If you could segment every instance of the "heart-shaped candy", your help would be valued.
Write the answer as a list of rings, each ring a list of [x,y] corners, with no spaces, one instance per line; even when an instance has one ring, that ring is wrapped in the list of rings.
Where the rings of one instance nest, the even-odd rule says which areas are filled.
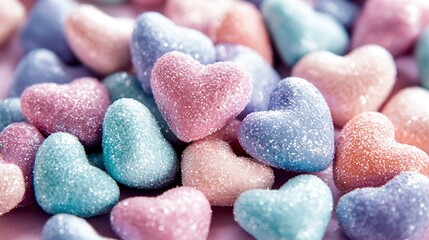
[[[380,188],[363,188],[355,190],[343,196],[339,201],[336,210],[337,217],[342,230],[351,240],[369,239],[385,240],[400,239],[426,239],[422,236],[429,226],[429,179],[417,173],[406,172],[397,176]]]
[[[241,124],[241,121],[237,119],[232,119],[221,129],[206,137],[203,139],[219,139],[224,141],[227,142],[234,152],[236,154],[239,156],[248,156],[241,146],[238,139],[238,131]]]
[[[340,23],[349,28],[353,26],[357,17],[359,12],[359,8],[356,3],[350,0],[318,0],[315,4],[315,10],[321,12],[329,14],[339,21]]]
[[[76,137],[67,133],[54,133],[45,140],[39,148],[36,157],[34,168],[34,190],[38,204],[47,212],[52,214],[63,213],[67,213],[83,217],[89,217],[99,215],[105,213],[116,204],[119,198],[119,189],[115,181],[103,171],[89,164],[86,155],[85,150]]]
[[[302,57],[312,51],[324,50],[332,52],[340,55],[344,53],[348,45],[348,36],[344,27],[331,16],[323,13],[317,13],[307,4],[299,0],[265,0],[262,5],[262,12],[264,17],[281,57],[285,63],[292,66]]]
[[[186,148],[182,155],[181,166],[183,186],[193,187],[203,192],[212,205],[219,206],[232,206],[237,197],[243,192],[252,189],[268,189],[272,187],[274,180],[274,174],[271,168],[256,162],[252,158],[237,157],[231,148],[226,142],[216,139],[211,140],[201,140],[192,144]]]
[[[78,4],[73,0],[44,0],[42,1],[36,1],[29,15],[25,24],[22,29],[20,38],[22,47],[26,53],[36,49],[43,48],[51,50],[63,60],[68,63],[76,62],[76,58],[67,41],[64,32],[64,21],[75,7]]]
[[[73,239],[78,240],[107,240],[107,238],[101,237],[86,220],[69,214],[58,214],[51,217],[45,224],[42,231],[41,239],[46,240],[68,240]]]
[[[389,95],[395,82],[396,74],[396,68],[392,57],[389,52],[383,48],[376,45],[367,45],[354,50],[345,57],[337,56],[329,52],[316,52],[309,54],[301,59],[293,68],[292,75],[306,79],[314,84],[322,94],[326,100],[330,108],[334,123],[340,127],[344,126],[350,119],[359,114],[366,111],[377,111]]]
[[[104,161],[107,172],[116,180],[121,183],[131,187],[147,189],[151,189],[164,187],[170,184],[175,178],[177,174],[179,166],[178,159],[173,147],[166,141],[162,135],[155,119],[149,110],[142,104],[132,99],[119,99],[112,104],[107,111],[103,124],[103,149]]]
[[[204,195],[198,190],[188,187],[179,187],[170,190],[157,197],[135,197],[126,199],[117,204],[113,209],[111,213],[111,221],[112,227],[116,234],[122,239],[132,239],[136,240],[143,239],[184,240],[203,240],[207,239],[210,225],[212,212],[208,201]]]
[[[312,240],[322,239],[327,228],[330,219],[333,206],[333,200],[331,192],[329,188],[322,180],[315,176],[311,175],[301,175],[291,179],[278,190],[252,190],[242,193],[234,204],[234,217],[241,227],[257,239],[289,239]]]
[[[16,122],[25,122],[26,120],[25,116],[22,114],[20,100],[19,98],[5,98],[7,99],[0,100],[0,133],[6,127],[10,124]]]
[[[345,125],[338,140],[336,154],[336,158],[334,162],[334,181],[338,189],[344,192],[350,191],[356,188],[381,186],[397,175],[404,171],[414,171],[419,172],[425,175],[429,175],[429,157],[425,152],[413,146],[397,143],[395,140],[395,130],[391,121],[385,115],[375,112],[366,112],[356,116]]]
[[[12,35],[17,29],[23,20],[25,15],[25,9],[21,2],[17,0],[2,0],[0,3],[0,24],[1,22],[0,31],[0,47],[7,42]]]
[[[154,98],[162,114],[170,127],[177,137],[183,141],[188,142],[200,139],[220,129],[231,119],[236,117],[244,108],[250,100],[252,92],[252,82],[250,76],[241,67],[230,62],[221,62],[206,66],[201,64],[190,56],[179,52],[171,52],[166,54],[157,61],[152,72],[152,77],[151,82]]]
[[[79,59],[87,66],[96,72],[103,74],[107,74],[126,69],[131,66],[131,62],[129,48],[129,44],[133,29],[133,20],[124,18],[122,19],[116,19],[107,15],[100,10],[90,5],[81,5],[72,12],[67,19],[64,26],[67,39],[71,47]]]
[[[63,84],[68,83],[77,78],[88,76],[92,76],[93,74],[83,66],[69,66],[63,63],[52,51],[45,49],[36,49],[27,54],[19,63],[15,71],[15,75],[9,95],[12,97],[19,97],[26,88],[32,85],[42,83],[54,83]]]
[[[392,122],[395,127],[395,137],[398,142],[415,146],[423,150],[427,153],[429,153],[429,108],[427,104],[429,101],[429,91],[419,87],[411,87],[400,90],[393,98],[391,98],[382,111]]]
[[[274,167],[295,171],[304,172],[317,172],[327,168],[331,163],[334,157],[334,129],[331,116],[327,105],[321,94],[312,84],[301,78],[287,78],[279,82],[271,96],[269,111],[251,113],[243,120],[239,130],[239,140],[245,151],[257,160]]]
[[[34,85],[26,89],[21,97],[22,113],[26,116],[30,123],[37,127],[43,134],[48,135],[57,132],[67,132],[74,135],[86,146],[92,147],[97,145],[101,142],[102,122],[106,111],[110,103],[109,97],[106,89],[98,80],[91,78],[83,78],[72,81],[71,84],[61,85],[51,83],[39,84]]]
[[[24,196],[25,190],[26,192],[24,178],[22,172],[18,166],[11,164],[0,163],[0,216],[8,212],[17,207],[22,200]],[[1,161],[1,155],[0,158]]]
[[[151,85],[151,72],[156,61],[167,52],[178,51],[188,54],[203,64],[207,64],[215,62],[215,49],[211,40],[202,33],[198,31],[177,26],[170,20],[159,13],[151,12],[146,12],[138,17],[134,30],[132,38],[131,47],[132,61],[138,77],[146,93],[152,94]]]
[[[33,170],[36,153],[39,147],[45,139],[43,135],[39,132],[37,128],[27,123],[13,123],[6,127],[0,134],[0,162],[11,163],[15,164],[21,169],[25,182],[25,195],[20,205],[23,206],[29,205],[35,202],[33,190]]]

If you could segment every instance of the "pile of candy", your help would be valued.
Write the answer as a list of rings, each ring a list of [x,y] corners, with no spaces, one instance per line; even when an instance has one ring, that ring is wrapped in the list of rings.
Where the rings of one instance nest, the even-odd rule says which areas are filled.
[[[239,239],[243,238],[316,240],[321,239],[428,239],[429,233],[429,91],[429,14],[429,2],[425,0],[306,0],[273,0],[251,1],[227,0],[135,0],[101,0],[91,4],[69,0],[40,0],[36,1],[0,0],[0,188],[0,239],[13,239],[18,236],[5,235],[2,220],[13,217],[15,212],[36,206],[52,216],[35,238],[50,239],[105,239],[84,219],[107,215],[110,220],[97,224],[107,226],[121,239]],[[213,235],[213,228],[224,220],[214,215],[221,210],[236,221],[229,226],[243,229],[233,234]],[[127,17],[114,11],[120,8],[127,9]],[[1,68],[14,67],[13,76]]]

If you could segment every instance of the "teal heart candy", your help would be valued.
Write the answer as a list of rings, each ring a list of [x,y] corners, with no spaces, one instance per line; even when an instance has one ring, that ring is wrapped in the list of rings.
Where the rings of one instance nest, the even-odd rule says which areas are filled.
[[[52,214],[63,213],[67,213],[82,217],[89,217],[99,215],[104,213],[111,209],[117,202],[119,197],[119,189],[115,181],[103,171],[89,164],[84,148],[76,137],[67,133],[54,133],[47,138],[40,147],[36,155],[34,170],[34,189],[37,202],[45,211]]]
[[[322,239],[324,235],[331,217],[333,206],[333,199],[332,194],[328,186],[320,179],[313,175],[300,175],[291,179],[278,190],[252,190],[242,193],[236,201],[234,205],[234,217],[241,227],[257,239],[284,239],[315,240]]]
[[[300,58],[309,53],[315,51],[329,51],[341,56],[346,50],[349,42],[349,38],[346,30],[341,23],[328,14],[315,12],[309,5],[300,0],[265,0],[262,4],[262,12],[277,48],[283,61],[292,67]]]
[[[420,75],[421,83],[424,88],[429,89],[429,27],[425,29],[425,30],[421,35],[418,42],[416,46],[416,53],[415,53]]]
[[[107,171],[114,179],[123,184],[130,187],[145,189],[153,189],[165,187],[171,183],[175,178],[178,172],[179,163],[174,148],[165,140],[155,119],[147,107],[133,99],[124,98],[116,101],[110,106],[106,113],[103,125],[103,134],[102,138],[104,162]]]

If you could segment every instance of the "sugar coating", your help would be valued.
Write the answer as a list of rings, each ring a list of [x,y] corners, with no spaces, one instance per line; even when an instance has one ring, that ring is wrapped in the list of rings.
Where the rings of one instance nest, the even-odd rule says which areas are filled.
[[[179,52],[171,52],[166,54],[157,61],[152,72],[151,84],[155,100],[161,113],[176,136],[184,142],[188,142],[200,139],[220,129],[231,119],[235,118],[244,108],[250,100],[253,88],[250,76],[242,67],[230,62],[220,62],[205,66],[201,64],[190,56]]]
[[[207,64],[215,62],[215,49],[211,40],[199,31],[194,30],[177,26],[170,20],[159,13],[151,12],[147,12],[142,14],[137,18],[132,37],[131,46],[132,63],[135,68],[139,79],[145,92],[151,95],[151,72],[156,61],[167,52],[178,51],[188,54],[203,64]]]
[[[17,207],[22,200],[25,192],[25,184],[23,175],[21,170],[17,165],[11,164],[2,163],[0,166],[0,216],[8,212]],[[1,155],[0,158],[1,161]]]
[[[18,28],[20,24],[24,19],[25,15],[25,9],[21,2],[16,0],[4,0],[0,2],[0,22],[3,24],[0,28],[0,47],[8,41],[11,36]]]
[[[73,81],[69,84],[61,85],[52,83],[38,84],[32,86],[26,89],[21,97],[22,113],[26,116],[30,123],[37,127],[43,134],[48,135],[57,132],[67,132],[74,135],[86,146],[91,147],[96,146],[101,143],[102,123],[105,113],[110,103],[109,95],[105,87],[97,80],[93,78],[81,78]]]
[[[211,140],[201,140],[193,143],[186,148],[182,155],[181,165],[182,179],[183,186],[193,187],[201,191],[213,206],[232,206],[237,198],[241,193],[251,189],[267,189],[271,188],[274,182],[274,174],[271,168],[255,161],[254,159],[242,157],[237,157],[227,142],[216,139]]]
[[[22,58],[15,71],[14,79],[10,91],[9,96],[14,97],[19,97],[26,88],[32,85],[42,83],[52,83],[63,84],[68,83],[77,78],[94,75],[89,70],[82,66],[69,66],[63,63],[54,52],[46,49],[35,49]]]
[[[397,143],[395,140],[395,129],[392,123],[387,117],[380,113],[374,112],[366,112],[358,115],[348,122],[341,131],[337,144],[336,157],[334,163],[334,182],[338,189],[344,192],[347,192],[357,188],[368,187],[377,187],[386,183],[394,177],[404,171],[413,171],[421,173],[425,175],[429,175],[429,157],[425,152],[413,146]]]
[[[344,27],[331,16],[323,13],[316,13],[309,5],[302,1],[298,0],[290,0],[286,1],[280,0],[267,0],[262,3],[261,10],[271,34],[271,35],[283,61],[291,67],[303,56],[313,51],[323,50],[332,52],[336,54],[341,55],[345,52],[349,41],[347,33]]]
[[[108,91],[112,103],[117,100],[123,98],[131,98],[138,101],[147,107],[150,111],[157,121],[165,138],[171,143],[175,145],[183,145],[184,143],[177,138],[171,130],[159,111],[155,101],[152,96],[144,92],[140,83],[138,79],[134,76],[128,73],[124,72],[119,72],[114,74],[110,75],[103,80],[103,83]]]
[[[107,172],[117,181],[127,186],[144,189],[155,189],[168,186],[175,178],[179,170],[179,165],[178,158],[173,147],[165,140],[155,119],[148,108],[135,100],[124,98],[116,101],[110,106],[106,114],[103,124],[103,148],[104,162]]]
[[[334,123],[340,127],[344,126],[350,119],[359,114],[366,111],[377,111],[389,95],[392,89],[396,79],[396,68],[393,58],[390,53],[383,48],[376,45],[367,45],[355,49],[345,57],[335,55],[329,52],[315,52],[307,55],[300,60],[293,68],[292,75],[306,79],[315,85],[325,98],[331,111]]]
[[[41,235],[41,240],[99,240],[106,239],[108,238],[101,237],[85,219],[73,215],[67,214],[57,214],[51,217],[50,217],[43,227]]]
[[[178,187],[167,191],[157,197],[134,197],[123,200],[114,207],[111,213],[111,225],[116,234],[122,239],[134,239],[132,240],[147,239],[180,240],[203,240],[207,239],[211,220],[212,212],[208,201],[203,193],[190,187]]]
[[[43,135],[39,132],[37,128],[27,123],[12,123],[0,133],[0,162],[11,163],[16,165],[21,169],[25,183],[25,194],[20,205],[21,206],[31,205],[35,202],[33,188],[33,170],[36,154],[39,147],[45,139]]]
[[[422,239],[424,233],[429,226],[429,212],[428,208],[429,204],[429,179],[425,176],[415,173],[408,172],[398,175],[381,188],[364,188],[355,190],[345,195],[340,199],[336,209],[337,217],[342,230],[350,239],[386,240],[407,239]]]
[[[316,11],[323,12],[329,14],[339,21],[342,24],[348,28],[352,28],[358,15],[360,10],[358,6],[355,2],[348,0],[318,0],[314,6]]]
[[[328,226],[333,206],[333,200],[331,192],[328,186],[320,179],[313,175],[300,175],[291,179],[278,190],[252,190],[242,193],[234,204],[234,217],[240,226],[258,240],[267,239],[288,239],[313,240],[322,239]]]
[[[238,156],[247,156],[246,152],[244,151],[239,142],[238,137],[238,131],[241,124],[241,121],[237,119],[232,119],[222,128],[221,129],[206,137],[203,139],[220,139],[228,143],[228,144]]]
[[[398,142],[415,146],[421,149],[427,153],[429,153],[429,145],[427,144],[429,141],[429,108],[427,104],[429,101],[429,93],[426,89],[419,87],[410,87],[403,89],[394,95],[384,107],[382,111],[392,122],[395,127],[395,137]]]
[[[243,120],[239,130],[238,136],[240,143],[245,151],[254,158],[261,162],[274,167],[293,171],[306,172],[317,172],[326,169],[331,163],[334,157],[334,129],[330,112],[328,107],[320,92],[312,84],[305,80],[300,78],[287,78],[279,82],[271,95],[270,106],[270,111],[256,112],[250,114]]]
[[[76,58],[67,41],[64,32],[64,21],[77,4],[74,0],[64,0],[60,1],[54,0],[44,0],[42,1],[37,1],[34,5],[21,31],[20,38],[21,45],[24,51],[28,53],[33,50],[43,48],[51,50],[64,61],[70,63],[75,62]]]
[[[26,120],[25,116],[23,114],[22,115],[20,98],[5,98],[7,99],[0,100],[0,133],[6,127],[10,124],[16,122],[25,122]]]
[[[40,147],[37,153],[34,168],[34,189],[37,202],[43,210],[51,214],[67,213],[82,217],[89,217],[103,214],[112,208],[117,202],[119,198],[119,189],[115,181],[105,172],[89,164],[83,147],[75,136],[67,133],[54,133],[45,140]]]
[[[428,53],[429,45],[429,28],[426,28],[422,33],[419,38],[417,45],[416,43],[415,57],[417,61],[418,65],[418,69],[420,74],[420,78],[421,84],[424,88],[429,89],[429,57],[429,51]]]
[[[72,49],[79,59],[87,66],[96,72],[102,74],[109,74],[121,70],[125,70],[131,66],[129,47],[134,23],[133,19],[119,18],[114,18],[110,16],[93,6],[84,4],[76,8],[67,18],[64,25],[66,37]]]
[[[91,153],[87,153],[87,157],[89,162],[91,165],[96,167],[102,170],[107,170],[105,169],[103,153],[101,152],[93,152]]]
[[[246,71],[250,74],[253,85],[253,92],[250,101],[238,117],[240,119],[244,119],[245,116],[252,112],[268,110],[270,97],[271,93],[277,85],[280,80],[280,77],[270,64],[254,51],[244,46],[232,44],[216,44],[217,61],[231,61],[236,64],[241,66]]]

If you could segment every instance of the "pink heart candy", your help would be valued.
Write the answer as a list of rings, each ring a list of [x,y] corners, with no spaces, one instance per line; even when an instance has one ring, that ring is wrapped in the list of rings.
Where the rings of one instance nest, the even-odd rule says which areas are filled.
[[[32,125],[36,126],[43,134],[48,135],[57,132],[67,132],[75,136],[86,146],[91,147],[99,145],[101,141],[102,123],[106,111],[110,103],[109,95],[105,87],[98,80],[86,77],[75,80],[68,84],[61,85],[52,83],[36,84],[26,89],[21,96],[21,101],[22,111]]]
[[[426,89],[419,87],[410,87],[401,90],[391,98],[382,111],[392,122],[395,127],[395,137],[398,142],[410,145],[413,145],[423,150],[427,153],[429,153],[429,109],[428,105],[429,99],[429,93]]]
[[[11,36],[17,29],[24,19],[25,15],[25,9],[21,2],[16,0],[1,0],[0,3],[0,46],[6,43]]]
[[[27,123],[14,123],[7,126],[0,134],[0,162],[11,163],[16,165],[21,169],[25,182],[25,195],[20,205],[23,206],[29,205],[35,202],[33,187],[33,168],[36,154],[39,147],[45,139],[43,135],[39,132],[37,128]]]
[[[377,111],[388,96],[395,82],[396,70],[392,56],[383,48],[376,45],[367,45],[354,50],[345,57],[337,56],[328,52],[317,52],[309,54],[300,60],[293,69],[292,75],[306,79],[314,84],[322,94],[326,100],[331,111],[334,123],[339,127],[344,126],[350,119],[359,114],[366,111]]]
[[[205,66],[201,64],[190,56],[179,52],[171,52],[166,54],[156,62],[152,72],[151,85],[154,97],[160,111],[170,127],[177,137],[183,141],[188,142],[200,139],[222,128],[231,119],[235,118],[244,108],[250,100],[252,92],[252,82],[249,75],[240,67],[230,62],[221,62]]]
[[[271,168],[256,161],[250,158],[236,156],[229,145],[225,141],[214,139],[212,140],[200,140],[188,146],[183,153],[181,162],[182,180],[183,186],[193,187],[203,192],[211,204],[217,206],[232,206],[237,198],[242,192],[253,189],[267,189],[271,188],[274,182],[274,174]]]
[[[226,142],[230,145],[236,155],[240,156],[248,156],[247,154],[241,146],[238,139],[238,131],[241,124],[241,121],[237,119],[232,119],[221,129],[206,137],[205,139],[218,139],[222,140]]]
[[[13,164],[0,164],[0,216],[8,212],[17,207],[22,200],[25,192],[25,187],[24,178],[21,171],[19,167]]]
[[[82,5],[72,12],[65,22],[65,33],[71,47],[80,60],[87,66],[93,70],[101,74],[109,74],[121,70],[126,70],[131,66],[131,62],[129,46],[133,29],[133,20],[127,18],[117,19],[109,16],[93,6],[87,5]]]
[[[134,239],[132,240],[145,239],[176,240],[190,240],[207,239],[211,220],[212,213],[209,202],[204,195],[199,191],[189,187],[178,187],[167,191],[158,197],[135,197],[126,199],[118,203],[113,209],[111,213],[111,224],[113,229],[121,239]]]

